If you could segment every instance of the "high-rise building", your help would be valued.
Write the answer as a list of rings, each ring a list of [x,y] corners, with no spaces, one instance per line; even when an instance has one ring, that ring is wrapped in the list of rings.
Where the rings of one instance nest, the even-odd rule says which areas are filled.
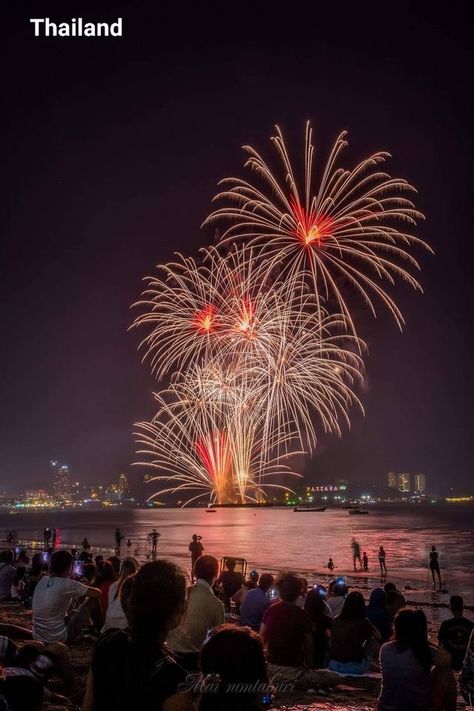
[[[387,483],[389,488],[393,489],[397,489],[398,487],[398,478],[397,474],[393,472],[389,472],[387,475]]]
[[[426,478],[424,474],[420,474],[418,473],[414,475],[414,489],[415,493],[421,493],[419,494],[425,493],[426,489]]]
[[[398,491],[407,493],[411,491],[411,475],[408,473],[399,473],[398,476]]]
[[[128,491],[128,479],[126,474],[122,473],[119,477],[119,484],[118,484],[120,492],[125,495]]]
[[[70,495],[70,484],[69,469],[67,465],[60,465],[58,461],[50,461],[51,470],[53,495],[59,498],[64,498]]]

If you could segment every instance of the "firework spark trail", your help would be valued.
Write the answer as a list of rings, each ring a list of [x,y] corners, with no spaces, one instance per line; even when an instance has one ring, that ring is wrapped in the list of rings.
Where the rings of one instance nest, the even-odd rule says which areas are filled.
[[[272,488],[288,488],[270,480],[275,474],[296,474],[283,462],[290,456],[314,450],[320,432],[342,435],[342,425],[349,426],[349,410],[354,406],[364,411],[355,389],[363,382],[364,342],[358,337],[345,291],[356,291],[375,316],[375,301],[380,298],[401,328],[404,318],[386,288],[400,278],[416,289],[422,289],[411,272],[420,269],[410,250],[415,247],[431,248],[409,232],[423,216],[402,193],[415,191],[405,180],[393,178],[378,168],[390,155],[377,152],[348,171],[337,166],[346,143],[344,132],[339,136],[315,186],[312,129],[306,125],[303,187],[299,186],[280,128],[272,139],[283,167],[283,179],[278,178],[260,155],[251,147],[244,147],[249,156],[246,164],[257,174],[257,185],[234,177],[221,181],[227,188],[215,197],[226,204],[212,213],[204,224],[224,219],[230,223],[217,246],[201,250],[197,260],[178,255],[175,262],[159,267],[159,275],[147,279],[148,285],[137,305],[142,311],[131,326],[149,329],[140,345],[157,379],[169,382],[156,396],[159,411],[151,423],[138,423],[137,440],[144,465],[158,473],[149,480],[168,484],[152,496],[170,493],[191,495],[185,505],[207,494],[212,503],[259,501]]]
[[[230,413],[224,427],[222,422],[216,423],[207,409],[199,420],[194,420],[181,412],[179,399],[171,406],[158,394],[156,398],[160,408],[152,422],[138,423],[136,435],[139,448],[137,453],[146,458],[136,464],[167,473],[149,477],[149,481],[167,482],[167,486],[154,494],[152,498],[169,492],[182,494],[191,491],[198,491],[198,495],[185,502],[189,503],[207,493],[211,502],[224,503],[238,500],[244,503],[249,500],[255,500],[270,487],[285,488],[264,480],[278,474],[296,475],[289,467],[282,463],[281,452],[271,455],[271,451],[277,451],[281,440],[291,435],[274,432],[269,439],[263,440],[256,418],[250,413],[244,418],[237,412]]]
[[[390,157],[386,152],[375,153],[349,170],[336,167],[341,153],[347,144],[345,132],[341,133],[330,153],[317,189],[313,188],[314,149],[310,123],[306,127],[303,191],[299,188],[282,133],[278,127],[272,140],[283,167],[283,181],[276,177],[264,159],[251,146],[243,146],[249,157],[246,163],[258,176],[262,183],[262,188],[238,178],[225,178],[220,184],[227,187],[213,199],[227,203],[207,217],[205,224],[218,221],[230,222],[221,239],[224,244],[237,239],[264,246],[270,269],[278,262],[289,276],[309,272],[317,302],[334,298],[355,333],[350,306],[337,282],[341,277],[347,286],[355,290],[375,316],[374,297],[379,298],[391,312],[400,328],[405,321],[398,307],[381,283],[384,279],[393,285],[398,276],[416,289],[422,289],[409,270],[419,270],[419,264],[408,250],[416,245],[432,251],[426,243],[403,229],[403,224],[413,228],[424,217],[401,192],[417,192],[406,180],[391,177],[376,167]]]

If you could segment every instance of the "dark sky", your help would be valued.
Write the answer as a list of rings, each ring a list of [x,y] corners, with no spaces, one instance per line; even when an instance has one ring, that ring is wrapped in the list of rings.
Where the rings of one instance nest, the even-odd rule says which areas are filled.
[[[407,178],[419,188],[418,205],[429,218],[418,233],[433,245],[437,256],[422,255],[424,297],[400,286],[399,300],[408,322],[403,336],[387,317],[363,323],[370,350],[365,418],[355,417],[352,431],[341,440],[328,439],[308,468],[313,481],[345,476],[355,481],[380,481],[389,470],[425,472],[431,489],[472,490],[473,439],[472,314],[473,51],[466,3],[436,11],[411,3],[336,3],[294,2],[281,13],[276,3],[63,2],[2,2],[1,16],[2,172],[0,283],[1,352],[0,429],[0,487],[13,491],[46,483],[50,457],[69,463],[77,477],[89,483],[110,479],[133,462],[133,421],[153,415],[153,381],[136,351],[138,334],[126,332],[131,319],[129,307],[141,291],[141,279],[176,249],[189,253],[210,242],[213,235],[199,230],[219,178],[242,173],[242,143],[267,150],[274,123],[280,122],[294,150],[300,149],[305,119],[313,119],[318,145],[325,151],[341,129],[349,129],[351,142],[346,164],[380,148],[394,153],[389,171]],[[29,17],[111,19],[124,16],[124,39],[34,39]]]

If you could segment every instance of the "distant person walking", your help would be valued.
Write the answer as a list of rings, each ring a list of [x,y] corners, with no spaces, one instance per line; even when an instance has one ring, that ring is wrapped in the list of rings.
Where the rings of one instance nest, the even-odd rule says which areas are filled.
[[[43,532],[44,542],[44,549],[48,549],[51,538],[51,531],[49,527],[45,527]]]
[[[121,533],[120,528],[117,527],[115,533],[115,539],[116,549],[118,549],[119,550],[121,546],[121,543],[124,537]]]
[[[360,549],[360,544],[354,539],[356,538],[352,538],[351,547],[352,548],[353,564],[354,571],[355,571],[357,570],[356,565],[357,560],[359,564],[359,568],[361,571],[362,567]]]
[[[386,553],[383,547],[384,546],[380,546],[378,554],[378,556],[380,567],[381,574],[382,576],[387,574],[386,561]]]
[[[363,568],[364,572],[368,572],[368,564],[369,562],[368,557],[366,552],[364,552],[362,558],[363,564]]]
[[[148,536],[151,542],[152,550],[152,557],[155,558],[157,553],[157,546],[160,535],[155,528]]]
[[[196,561],[204,552],[204,548],[201,542],[201,537],[196,534],[192,534],[192,539],[188,547],[191,557],[191,577],[194,582],[194,568]]]
[[[441,589],[442,585],[440,569],[439,562],[439,555],[434,544],[431,548],[429,555],[429,566],[431,571],[433,582],[433,587],[436,588],[436,582],[435,575],[438,579],[439,587]]]

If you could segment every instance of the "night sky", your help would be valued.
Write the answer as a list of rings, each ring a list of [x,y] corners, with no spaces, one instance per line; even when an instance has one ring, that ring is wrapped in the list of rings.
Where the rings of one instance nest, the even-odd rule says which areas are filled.
[[[425,472],[430,490],[444,492],[450,485],[458,492],[472,490],[473,441],[472,310],[473,53],[466,4],[434,11],[412,3],[383,4],[355,3],[290,3],[283,14],[275,3],[47,2],[2,2],[1,18],[2,114],[0,305],[1,323],[0,488],[13,492],[47,483],[49,461],[53,456],[70,465],[75,477],[87,483],[106,481],[129,469],[134,457],[133,422],[152,417],[154,382],[137,351],[139,333],[126,331],[132,317],[129,306],[140,294],[143,278],[177,249],[188,254],[212,241],[212,231],[200,230],[220,177],[243,174],[242,144],[249,143],[268,154],[274,123],[282,125],[293,153],[301,152],[305,120],[312,119],[318,148],[325,154],[341,129],[349,130],[350,146],[342,162],[349,164],[380,148],[392,152],[388,172],[404,177],[418,187],[417,205],[428,217],[417,233],[432,244],[437,256],[421,254],[424,297],[401,285],[396,292],[407,322],[403,336],[381,308],[377,321],[362,316],[361,331],[370,347],[365,418],[354,415],[352,431],[341,440],[326,439],[307,468],[308,480],[324,482],[343,477],[357,482],[382,482],[388,470]],[[124,19],[123,39],[37,39],[28,18],[46,16],[58,21],[79,16],[91,21]]]

